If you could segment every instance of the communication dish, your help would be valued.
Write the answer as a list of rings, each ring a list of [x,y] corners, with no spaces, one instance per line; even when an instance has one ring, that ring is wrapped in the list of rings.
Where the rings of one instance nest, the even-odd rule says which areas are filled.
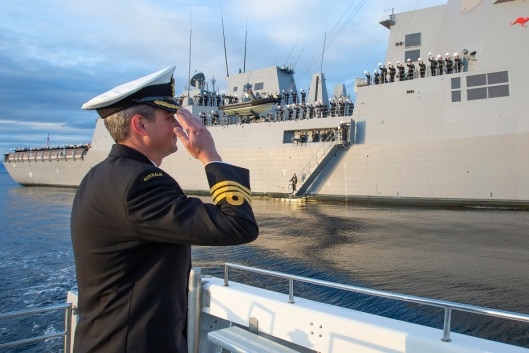
[[[201,72],[196,72],[192,77],[190,80],[190,86],[198,88],[203,86],[203,84],[205,81],[205,75]]]

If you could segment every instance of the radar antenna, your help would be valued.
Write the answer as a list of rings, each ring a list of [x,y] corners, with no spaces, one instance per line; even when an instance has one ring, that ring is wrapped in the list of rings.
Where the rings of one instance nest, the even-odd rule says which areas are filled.
[[[194,87],[198,89],[204,87],[205,77],[204,73],[200,72],[195,72],[195,73],[191,78],[189,84],[192,87]]]

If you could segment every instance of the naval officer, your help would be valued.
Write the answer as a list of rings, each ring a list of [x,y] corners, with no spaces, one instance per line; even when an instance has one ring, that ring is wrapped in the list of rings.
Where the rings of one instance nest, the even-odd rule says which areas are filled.
[[[71,232],[77,275],[79,320],[75,335],[74,353],[100,352],[144,352],[187,353],[186,333],[188,276],[191,268],[191,245],[236,245],[253,241],[258,236],[258,227],[252,210],[248,170],[223,163],[210,133],[198,119],[177,104],[174,95],[173,66],[117,87],[85,103],[83,109],[97,110],[115,142],[107,158],[89,171],[82,181],[76,193],[71,213]],[[211,190],[212,204],[204,203],[200,199],[186,196],[177,182],[160,167],[163,158],[177,151],[177,139],[190,155],[203,163]]]

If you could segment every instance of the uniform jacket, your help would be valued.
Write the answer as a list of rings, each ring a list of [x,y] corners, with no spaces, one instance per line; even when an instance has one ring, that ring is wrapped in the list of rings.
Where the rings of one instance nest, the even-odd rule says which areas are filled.
[[[191,267],[191,245],[234,245],[250,242],[258,236],[258,227],[251,208],[248,170],[218,162],[208,164],[205,168],[214,203],[208,205],[197,198],[187,197],[174,179],[161,169],[156,167],[144,155],[126,146],[117,144],[113,146],[108,158],[90,170],[79,186],[73,204],[71,219],[71,232],[77,272],[79,320],[75,336],[74,353],[96,352],[107,353],[158,352],[187,353],[186,328],[188,275]]]

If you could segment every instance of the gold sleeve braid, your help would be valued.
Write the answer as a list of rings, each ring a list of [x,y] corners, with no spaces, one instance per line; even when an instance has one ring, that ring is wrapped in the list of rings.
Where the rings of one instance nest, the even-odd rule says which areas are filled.
[[[212,186],[210,190],[213,202],[216,205],[225,198],[230,205],[237,206],[242,205],[245,200],[251,205],[251,190],[239,183],[232,181],[228,180],[217,183]]]

